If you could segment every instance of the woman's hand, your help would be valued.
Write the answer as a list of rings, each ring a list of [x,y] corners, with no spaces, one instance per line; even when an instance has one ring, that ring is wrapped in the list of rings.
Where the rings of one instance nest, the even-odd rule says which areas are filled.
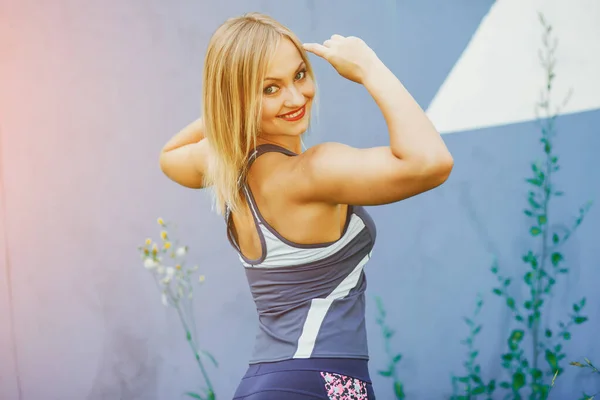
[[[360,84],[364,84],[366,78],[370,72],[377,63],[381,63],[374,51],[362,40],[356,37],[345,37],[335,34],[321,45],[316,43],[307,43],[303,44],[304,49],[327,60],[337,71],[340,75],[350,80]]]

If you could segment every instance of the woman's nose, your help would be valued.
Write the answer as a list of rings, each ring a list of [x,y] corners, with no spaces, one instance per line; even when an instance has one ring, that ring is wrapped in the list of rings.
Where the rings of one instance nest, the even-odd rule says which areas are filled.
[[[284,104],[285,106],[290,108],[299,107],[303,105],[304,103],[304,97],[303,95],[297,87],[293,86],[287,90],[287,94],[285,103]]]

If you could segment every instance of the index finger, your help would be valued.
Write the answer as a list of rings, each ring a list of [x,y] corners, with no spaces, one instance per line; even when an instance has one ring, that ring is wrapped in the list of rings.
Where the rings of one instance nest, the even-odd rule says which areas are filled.
[[[328,54],[329,49],[326,47],[320,44],[316,43],[303,43],[303,48],[307,51],[326,59]]]

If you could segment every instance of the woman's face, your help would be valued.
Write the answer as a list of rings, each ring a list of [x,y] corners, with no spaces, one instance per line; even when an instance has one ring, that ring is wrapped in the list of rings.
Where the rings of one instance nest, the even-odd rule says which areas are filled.
[[[284,38],[279,45],[267,71],[266,78],[263,84],[261,130],[261,136],[283,135],[288,136],[298,136],[302,134],[308,129],[312,100],[315,94],[315,88],[313,80],[308,76],[305,64],[298,50],[289,38]]]

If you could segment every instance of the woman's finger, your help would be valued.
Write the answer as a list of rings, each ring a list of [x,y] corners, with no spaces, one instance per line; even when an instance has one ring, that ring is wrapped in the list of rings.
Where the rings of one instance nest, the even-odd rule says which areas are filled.
[[[329,49],[326,47],[320,44],[316,43],[303,43],[303,48],[307,51],[312,53],[323,58],[327,59],[327,57]]]
[[[344,39],[345,37],[341,35],[337,34],[333,34],[331,37],[332,40],[337,40]]]

